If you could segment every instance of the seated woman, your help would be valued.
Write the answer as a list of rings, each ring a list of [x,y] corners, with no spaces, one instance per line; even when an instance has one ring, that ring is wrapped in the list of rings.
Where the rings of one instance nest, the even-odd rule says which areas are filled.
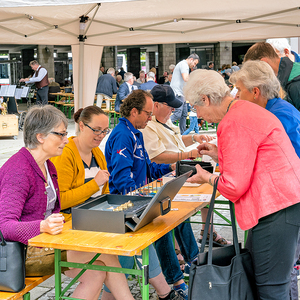
[[[218,190],[223,196],[235,203],[235,210],[236,218],[242,231],[251,229],[251,241],[254,272],[259,299],[276,299],[289,300],[290,276],[297,245],[299,230],[300,201],[298,195],[300,188],[300,161],[281,123],[276,116],[256,104],[246,101],[233,99],[230,95],[230,91],[222,78],[218,73],[205,70],[198,70],[191,73],[190,78],[185,87],[185,97],[196,109],[198,115],[203,117],[206,121],[219,123],[217,134],[218,138],[218,147],[209,143],[198,145],[199,153],[209,155],[219,164],[220,172]],[[211,174],[197,165],[197,174],[190,178],[189,181],[201,183],[207,182],[213,185],[218,175]]]
[[[7,161],[0,169],[0,230],[2,231],[4,238],[10,241],[18,241],[24,244],[28,244],[28,240],[44,232],[55,235],[61,233],[63,226],[64,218],[60,211],[60,200],[55,167],[48,159],[61,154],[64,147],[68,142],[66,129],[68,124],[67,120],[63,113],[53,106],[47,105],[42,107],[33,107],[26,115],[23,133],[25,147],[22,148]],[[51,274],[46,272],[54,272],[54,262],[53,260],[52,270],[45,270],[44,266],[35,265],[35,270],[29,269],[32,261],[27,259],[26,262],[26,276],[38,276]],[[31,258],[37,248],[33,247],[28,247],[27,256]]]
[[[35,107],[30,110],[25,118],[24,131],[24,141],[25,147],[9,159],[0,170],[0,227],[5,239],[27,244],[29,239],[43,232],[51,234],[59,234],[63,228],[64,218],[60,211],[60,198],[55,167],[49,158],[60,155],[68,142],[66,129],[68,124],[67,119],[61,111],[49,105],[41,107]],[[104,281],[115,293],[116,298],[134,300],[128,288],[125,276],[121,274],[92,271],[86,273],[80,278],[81,282],[75,290],[72,296],[87,299],[98,299]],[[96,263],[100,265],[120,266],[116,256],[101,255]],[[92,254],[80,252],[79,257],[85,256],[81,261],[89,261]],[[68,275],[73,276],[77,275],[77,270],[69,270]],[[29,247],[27,254],[30,258],[31,247]]]
[[[234,84],[238,91],[236,95],[238,99],[246,100],[259,105],[274,114],[281,122],[299,158],[300,158],[300,112],[292,105],[288,102],[280,98],[280,91],[281,93],[280,83],[269,64],[263,61],[248,61],[243,64],[242,69],[234,73],[230,78],[230,82]],[[293,268],[291,276],[291,299],[298,299],[297,271]],[[295,256],[294,263],[298,260],[300,253],[300,240],[299,238],[297,249]],[[247,243],[246,247],[253,247]]]
[[[100,143],[109,131],[108,126],[108,118],[105,114],[102,109],[96,106],[89,106],[83,109],[79,109],[74,115],[75,122],[78,123],[78,132],[76,137],[69,137],[69,144],[65,148],[61,156],[53,158],[52,160],[57,169],[58,175],[58,181],[60,189],[62,211],[67,221],[71,218],[71,207],[83,203],[91,197],[109,193],[108,183],[109,175],[107,170],[105,158],[102,152],[99,148]],[[164,278],[159,265],[157,255],[152,245],[149,248],[150,272],[150,282],[154,287],[159,295],[160,299],[182,299],[175,291],[171,290]],[[78,262],[87,261],[92,258],[78,252],[72,251],[68,251],[68,260]],[[129,268],[133,267],[134,262],[132,257],[120,257],[120,262],[123,267]],[[108,288],[103,293],[102,299],[115,299],[109,293]],[[115,298],[118,299],[116,294],[111,285],[107,285],[112,292]],[[100,293],[102,287],[103,286],[96,283]],[[66,271],[68,276],[70,271]]]

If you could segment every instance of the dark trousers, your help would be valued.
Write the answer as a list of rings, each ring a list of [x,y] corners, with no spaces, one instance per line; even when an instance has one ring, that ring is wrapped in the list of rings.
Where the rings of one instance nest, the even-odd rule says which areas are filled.
[[[171,118],[170,116],[172,122],[174,123],[178,120],[179,120],[179,124],[180,132],[182,135],[186,130],[186,120],[188,112],[187,105],[183,96],[178,96],[177,94],[176,99],[180,100],[183,104],[178,108],[177,107],[171,116]]]
[[[48,92],[49,88],[50,87],[46,86],[44,87],[43,87],[37,90],[36,99],[36,104],[39,105],[47,105],[48,103]]]
[[[299,203],[260,219],[258,224],[249,231],[246,246],[251,252],[253,260],[256,283],[259,295],[259,299],[264,300],[289,300],[289,294],[292,268],[293,268],[295,254],[297,246],[300,223],[300,203]]]

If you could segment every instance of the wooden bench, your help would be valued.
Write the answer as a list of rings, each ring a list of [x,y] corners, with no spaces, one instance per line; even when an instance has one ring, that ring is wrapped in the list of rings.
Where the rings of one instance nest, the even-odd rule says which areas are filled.
[[[25,288],[21,291],[17,293],[7,292],[1,292],[0,290],[0,300],[4,299],[15,300],[21,298],[22,296],[24,300],[29,300],[30,298],[30,294],[29,292],[34,288],[52,276],[53,275],[47,275],[49,276],[37,277],[27,277],[25,280]]]

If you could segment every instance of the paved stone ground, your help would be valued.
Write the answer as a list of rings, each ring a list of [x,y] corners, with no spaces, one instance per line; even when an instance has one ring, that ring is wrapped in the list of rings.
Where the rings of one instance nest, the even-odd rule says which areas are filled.
[[[23,146],[23,133],[21,130],[16,140],[12,137],[0,138],[0,167],[14,154]],[[31,299],[34,300],[38,299],[41,300],[55,299],[55,286],[54,275],[31,291]],[[127,280],[134,299],[138,300],[142,300],[138,283],[136,279],[131,277]],[[220,235],[229,240],[232,241],[232,235],[230,227],[223,225],[215,226],[216,230]],[[193,232],[197,240],[199,238],[201,226],[200,224],[192,224]],[[75,125],[73,120],[69,120],[68,132],[69,132],[68,136],[75,135]],[[62,275],[62,288],[66,287],[70,281],[69,277]],[[158,299],[154,289],[150,285],[150,300]],[[244,232],[238,228],[238,237],[240,242],[244,242]],[[224,221],[218,216],[214,214],[214,223],[224,223]],[[198,214],[191,218],[191,221],[201,222],[201,216]],[[210,130],[208,131],[199,131],[202,133],[216,136],[215,130]],[[104,152],[105,145],[107,138],[107,136],[100,145],[101,150]],[[225,216],[230,219],[228,210],[220,212]],[[25,104],[19,104],[19,110],[25,110]],[[70,296],[76,287],[73,287],[66,296]],[[216,205],[220,208],[228,208],[228,205]],[[220,196],[218,199],[226,200],[224,197]],[[300,294],[300,287],[299,289],[299,296]],[[299,288],[300,284],[298,284]]]

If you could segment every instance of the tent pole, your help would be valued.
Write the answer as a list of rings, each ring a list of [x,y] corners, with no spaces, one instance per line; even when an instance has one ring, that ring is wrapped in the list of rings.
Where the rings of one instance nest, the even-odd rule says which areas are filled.
[[[78,92],[78,96],[79,102],[78,100],[79,108],[83,108],[83,77],[84,59],[84,43],[85,42],[81,41],[79,43],[79,73]]]

